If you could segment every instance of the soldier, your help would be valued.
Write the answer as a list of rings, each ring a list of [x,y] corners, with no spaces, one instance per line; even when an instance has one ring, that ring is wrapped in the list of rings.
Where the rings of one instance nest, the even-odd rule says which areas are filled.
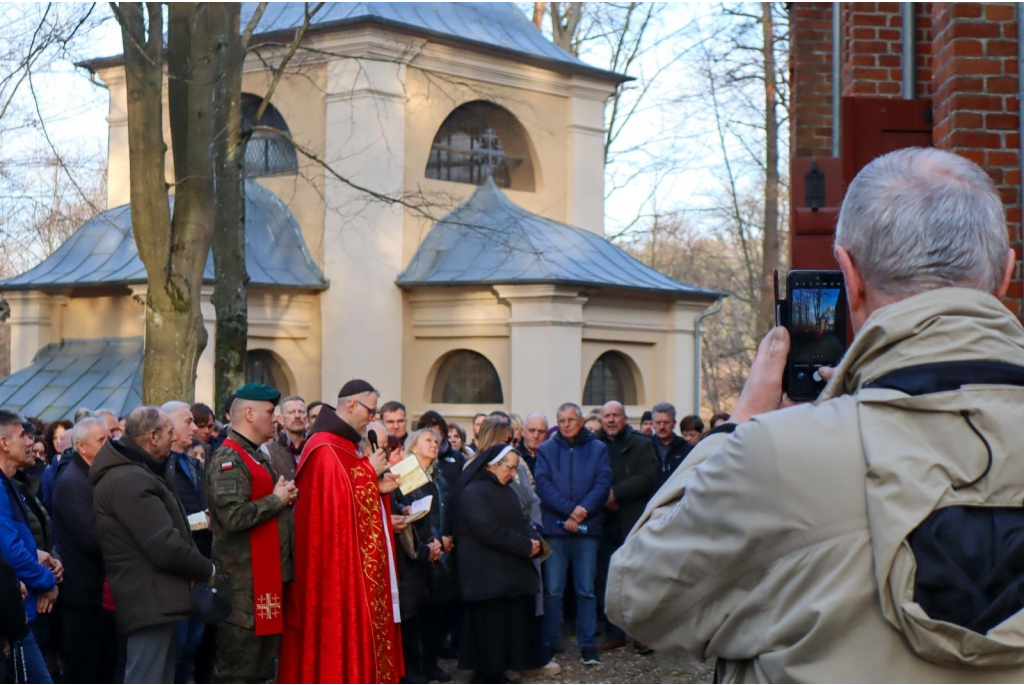
[[[273,411],[280,397],[280,392],[261,384],[248,383],[236,392],[230,407],[231,429],[222,446],[206,461],[206,487],[213,530],[213,559],[217,569],[216,585],[219,595],[231,604],[232,614],[218,629],[217,663],[214,672],[214,682],[272,682],[283,628],[282,613],[283,583],[293,580],[292,549],[294,526],[291,507],[298,496],[297,488],[274,470],[269,457],[258,448],[274,435]]]

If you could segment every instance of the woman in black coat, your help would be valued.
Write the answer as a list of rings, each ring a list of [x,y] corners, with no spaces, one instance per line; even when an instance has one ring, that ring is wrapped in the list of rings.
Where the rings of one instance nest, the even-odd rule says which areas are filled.
[[[481,453],[464,475],[458,497],[456,539],[458,545],[457,560],[459,583],[463,600],[463,625],[458,667],[474,671],[472,682],[509,682],[504,675],[505,670],[521,671],[537,667],[531,636],[535,629],[535,595],[540,589],[539,576],[531,560],[540,554],[540,538],[524,516],[519,497],[507,486],[516,477],[519,456],[511,446],[497,445]]]

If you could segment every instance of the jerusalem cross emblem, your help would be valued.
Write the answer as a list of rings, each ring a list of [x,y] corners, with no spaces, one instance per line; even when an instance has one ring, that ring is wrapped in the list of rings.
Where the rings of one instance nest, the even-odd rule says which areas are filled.
[[[256,606],[257,611],[260,618],[265,619],[275,618],[280,614],[281,606],[280,598],[277,594],[265,593],[258,598]]]

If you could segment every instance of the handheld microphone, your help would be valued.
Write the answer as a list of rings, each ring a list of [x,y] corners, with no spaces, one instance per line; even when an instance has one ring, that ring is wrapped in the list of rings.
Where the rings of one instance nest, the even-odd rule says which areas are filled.
[[[373,450],[376,451],[379,449],[378,444],[378,439],[376,431],[372,430],[368,431],[367,437],[370,445]]]

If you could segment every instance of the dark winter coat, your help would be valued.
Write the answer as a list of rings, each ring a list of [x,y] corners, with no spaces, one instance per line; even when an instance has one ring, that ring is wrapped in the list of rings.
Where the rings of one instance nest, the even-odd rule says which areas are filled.
[[[425,602],[449,601],[458,597],[458,590],[455,575],[455,560],[446,553],[434,563],[429,561],[430,553],[429,542],[434,539],[441,540],[443,536],[454,536],[454,527],[450,519],[450,489],[447,481],[436,468],[434,481],[404,495],[397,491],[393,494],[396,513],[400,513],[402,507],[409,506],[414,502],[428,496],[433,496],[430,514],[412,523],[416,545],[416,559],[408,559],[405,574],[399,580],[403,617],[413,616],[421,610]],[[406,612],[406,604],[410,604],[410,610]]]
[[[80,607],[100,608],[102,603],[102,588],[105,575],[104,563],[93,501],[95,487],[89,479],[89,465],[75,452],[70,458],[66,457],[58,464],[54,480],[52,516],[56,549],[65,567],[64,581],[60,587],[60,602]]]
[[[90,480],[95,486],[94,503],[107,576],[115,602],[117,623],[122,633],[130,634],[143,628],[175,622],[191,616],[190,582],[208,581],[214,571],[212,562],[202,555],[192,540],[185,511],[166,476],[166,463],[153,458],[124,436],[118,441],[109,441],[101,449],[90,469]]]
[[[456,527],[457,563],[460,589],[463,601],[476,601],[536,594],[540,589],[539,575],[531,560],[532,540],[539,538],[523,515],[519,497],[507,486],[503,486],[491,472],[485,469],[481,469],[460,494]]]
[[[28,633],[28,626],[25,609],[20,590],[20,582],[14,568],[0,555],[0,641],[12,642],[26,637]]]
[[[693,448],[691,444],[685,440],[680,436],[673,433],[671,442],[663,458],[659,448],[660,440],[656,435],[651,437],[655,458],[658,459],[660,471],[659,487],[671,476],[687,456]]]
[[[541,500],[544,536],[570,535],[567,531],[555,522],[567,519],[576,506],[581,506],[589,513],[585,523],[588,536],[600,536],[602,532],[602,516],[612,482],[612,473],[607,447],[584,427],[571,443],[558,432],[538,448],[535,476],[536,490]]]
[[[177,494],[187,515],[206,511],[208,507],[205,489],[205,478],[203,466],[195,459],[189,455],[171,451],[171,455],[168,459],[168,473],[167,480],[173,483]],[[210,558],[212,551],[212,530],[206,530],[192,531],[193,540],[205,557]]]
[[[643,513],[649,499],[657,489],[660,483],[659,477],[660,465],[649,437],[627,426],[612,439],[602,430],[598,432],[598,438],[607,446],[613,474],[612,489],[619,508],[615,511],[606,511],[604,522],[604,536],[610,540],[621,542]]]
[[[450,485],[457,484],[466,462],[466,458],[463,453],[452,448],[450,443],[445,438],[440,445],[438,453],[437,466],[440,470],[441,474]]]

